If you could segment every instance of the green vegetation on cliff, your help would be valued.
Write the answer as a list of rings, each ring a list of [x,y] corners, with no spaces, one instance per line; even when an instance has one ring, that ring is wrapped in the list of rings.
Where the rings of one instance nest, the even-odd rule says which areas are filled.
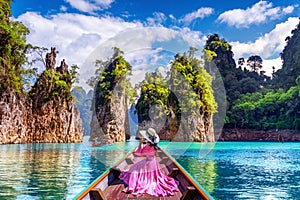
[[[138,115],[139,121],[151,121],[149,114],[153,116],[155,120],[156,119],[161,119],[164,115],[168,115],[169,113],[168,105],[169,91],[167,84],[165,80],[160,72],[157,71],[153,73],[146,73],[145,78],[145,80],[140,83],[141,94],[136,106],[136,108]],[[157,109],[156,113],[150,113],[148,112],[150,111],[154,112],[154,110],[150,110],[150,109],[152,105],[156,105]]]
[[[212,78],[210,74],[204,69],[203,64],[200,60],[192,56],[187,56],[185,52],[182,57],[179,53],[175,55],[175,59],[171,63],[171,69],[170,78],[167,84],[172,87],[172,91],[176,93],[177,96],[180,96],[182,102],[181,105],[181,111],[188,113],[195,114],[208,112],[209,113],[215,113],[217,110],[217,105],[213,94],[212,83]]]
[[[212,78],[205,70],[200,60],[192,56],[191,53],[188,57],[185,52],[182,56],[177,53],[171,63],[171,68],[168,74],[165,78],[157,71],[153,73],[147,73],[144,81],[140,83],[141,94],[136,106],[139,119],[139,122],[147,121],[151,121],[149,114],[154,116],[154,120],[162,118],[163,120],[163,116],[168,116],[168,118],[172,118],[177,120],[176,125],[180,122],[182,113],[185,113],[185,116],[196,116],[203,113],[205,117],[209,113],[214,113],[217,109],[217,104],[214,99],[212,87]],[[151,110],[151,106],[156,106],[156,113],[152,115],[153,110]]]
[[[26,37],[29,33],[29,31],[22,23],[9,20],[11,16],[11,11],[10,7],[12,0],[0,0],[0,39],[1,37],[0,44],[0,95],[7,90],[12,90],[18,93],[22,92],[23,88],[22,83],[22,75],[29,72],[23,68],[23,64],[27,61],[26,54],[25,54],[29,46],[26,43]]]
[[[135,94],[133,91],[133,88],[127,76],[131,74],[131,65],[126,61],[122,55],[123,53],[118,47],[113,48],[114,52],[112,58],[106,61],[98,60],[96,62],[96,66],[97,68],[96,73],[96,77],[92,77],[88,82],[90,86],[95,87],[96,104],[102,106],[109,100],[112,98],[113,92],[117,92],[120,89],[125,88],[127,95],[131,102],[133,102],[133,98]]]

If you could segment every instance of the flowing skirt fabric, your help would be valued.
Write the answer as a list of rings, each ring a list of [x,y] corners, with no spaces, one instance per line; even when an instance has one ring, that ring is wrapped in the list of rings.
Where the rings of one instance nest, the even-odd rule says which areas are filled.
[[[128,185],[128,189],[130,193],[134,195],[143,194],[148,194],[156,196],[167,196],[174,195],[174,191],[178,191],[178,181],[177,181],[161,172],[159,164],[154,156],[151,155],[131,166],[131,168],[127,171],[122,171],[119,177],[122,180]]]

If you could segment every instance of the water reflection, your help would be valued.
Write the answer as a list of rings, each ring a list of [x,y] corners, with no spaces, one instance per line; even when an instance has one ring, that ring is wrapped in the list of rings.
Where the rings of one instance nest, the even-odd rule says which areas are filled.
[[[179,163],[186,169],[187,169],[190,174],[204,187],[207,192],[211,194],[214,192],[216,184],[216,179],[218,175],[216,171],[216,165],[214,161],[200,158],[196,157],[186,156],[181,156],[179,160]]]
[[[160,142],[160,146],[177,159],[182,166],[216,199],[299,199],[300,193],[300,158],[300,143],[232,143],[228,142],[212,144]],[[30,144],[0,145],[0,199],[31,199],[71,199],[86,187],[109,167],[114,164],[137,145],[137,141],[92,148],[90,143],[76,144]]]

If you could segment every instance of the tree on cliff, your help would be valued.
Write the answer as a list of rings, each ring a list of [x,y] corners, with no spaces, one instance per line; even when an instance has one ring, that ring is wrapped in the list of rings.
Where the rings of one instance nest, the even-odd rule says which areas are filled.
[[[22,87],[22,74],[27,73],[23,66],[27,59],[25,54],[29,46],[26,43],[26,37],[29,33],[29,30],[20,22],[10,21],[11,11],[10,7],[12,0],[0,0],[0,36],[1,40],[0,41],[0,95],[7,90],[13,90],[19,93],[23,90]]]
[[[167,115],[169,111],[168,106],[168,102],[169,92],[166,81],[158,70],[154,71],[156,72],[151,73],[147,73],[145,74],[145,78],[140,84],[139,82],[139,87],[141,92],[140,96],[136,105],[136,110],[138,114],[138,121],[141,122],[145,121],[158,120],[163,119],[163,116]],[[154,107],[151,106],[155,106],[156,110],[150,108],[154,108]],[[151,112],[155,112],[156,113],[151,113]]]

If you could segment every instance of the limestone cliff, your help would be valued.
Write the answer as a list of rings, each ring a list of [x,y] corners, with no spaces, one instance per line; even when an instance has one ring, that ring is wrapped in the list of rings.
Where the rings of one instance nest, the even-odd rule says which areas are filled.
[[[29,131],[32,126],[30,119],[31,119],[31,114],[30,105],[28,105],[28,101],[26,100],[25,95],[21,95],[17,93],[12,90],[7,90],[0,96],[0,144],[17,143],[25,143],[32,142],[32,132]]]
[[[82,142],[83,134],[82,122],[78,111],[74,104],[71,92],[72,78],[67,64],[66,64],[64,59],[61,63],[60,66],[55,68],[56,56],[55,48],[52,48],[50,53],[47,53],[46,58],[46,69],[40,76],[30,92],[29,95],[32,101],[32,105],[33,129],[34,134],[33,141],[38,142],[62,143],[69,142]]]
[[[99,99],[103,98],[101,92],[95,94],[95,109],[93,109],[93,116],[92,123],[91,138],[97,137],[100,138],[113,139],[118,142],[124,142],[129,136],[129,132],[125,127],[129,127],[128,122],[128,111],[126,99],[125,90],[121,89],[120,91],[115,91],[111,98],[106,100],[103,104],[99,104]]]
[[[180,55],[175,61],[171,69],[169,80],[165,80],[160,72],[148,73],[145,79],[141,84],[141,94],[136,106],[139,124],[139,130],[146,130],[150,127],[154,128],[159,135],[161,139],[174,141],[205,142],[215,142],[213,122],[213,114],[215,111],[215,104],[212,92],[210,76],[204,71],[193,70],[193,65],[192,67],[188,60],[182,63]],[[185,64],[188,70],[184,71],[185,68],[183,64]],[[179,73],[185,74],[185,77]],[[178,65],[181,69],[177,69]],[[189,77],[188,81],[186,77]]]
[[[117,142],[124,142],[130,135],[128,120],[128,103],[127,105],[128,97],[126,94],[126,75],[131,68],[129,64],[123,57],[119,55],[115,55],[108,64],[107,64],[98,81],[94,90],[94,99],[92,104],[93,116],[91,124],[91,140],[96,137],[103,139],[112,139]]]
[[[71,87],[72,78],[67,65],[63,59],[60,66],[55,69],[55,61],[56,55],[55,48],[52,48],[50,53],[47,54],[46,59],[46,70],[41,74],[29,93],[27,95],[23,92],[16,93],[14,90],[7,89],[0,97],[0,144],[19,143],[50,143],[81,142],[83,138],[83,133],[82,124],[79,113],[74,105],[70,91]]]

